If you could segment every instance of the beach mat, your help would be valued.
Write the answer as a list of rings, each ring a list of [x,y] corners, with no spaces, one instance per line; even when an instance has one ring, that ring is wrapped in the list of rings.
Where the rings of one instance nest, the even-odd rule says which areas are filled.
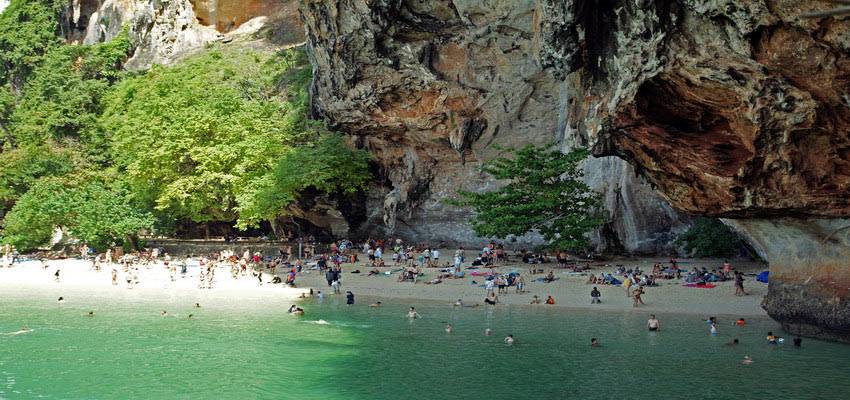
[[[689,284],[685,284],[682,286],[693,288],[714,288],[717,286],[715,285],[710,283],[706,284],[688,283]]]

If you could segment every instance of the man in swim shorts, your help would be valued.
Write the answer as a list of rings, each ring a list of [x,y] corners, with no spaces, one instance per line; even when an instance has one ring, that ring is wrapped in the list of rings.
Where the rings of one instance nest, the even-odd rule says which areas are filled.
[[[654,314],[653,313],[650,317],[647,322],[647,326],[650,332],[651,331],[658,331],[660,328],[661,324]]]

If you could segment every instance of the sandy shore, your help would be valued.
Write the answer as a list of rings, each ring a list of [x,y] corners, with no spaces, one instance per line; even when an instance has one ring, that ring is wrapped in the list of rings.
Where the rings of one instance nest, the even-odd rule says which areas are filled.
[[[229,268],[221,267],[216,271],[214,289],[198,289],[198,267],[189,267],[187,274],[172,282],[169,273],[162,264],[139,268],[139,284],[129,290],[121,265],[113,264],[118,271],[119,285],[111,285],[111,268],[103,268],[99,273],[90,269],[90,263],[78,260],[53,260],[44,268],[38,261],[27,261],[10,268],[0,268],[0,289],[5,297],[56,299],[61,295],[70,301],[75,298],[106,298],[117,301],[193,304],[197,302],[212,306],[286,307],[311,288],[330,293],[322,273],[308,270],[296,280],[299,288],[289,288],[282,285],[259,284],[257,279],[249,276],[232,279]],[[646,304],[636,309],[620,286],[597,286],[602,294],[602,304],[591,305],[589,293],[593,285],[585,284],[588,276],[571,274],[564,270],[554,269],[558,281],[547,283],[533,281],[544,274],[530,275],[526,264],[507,264],[496,269],[501,272],[517,271],[523,274],[527,283],[525,293],[517,294],[513,288],[499,296],[500,304],[527,305],[534,294],[543,299],[550,295],[555,298],[557,307],[663,313],[667,312],[706,315],[718,314],[747,316],[766,315],[759,305],[767,290],[767,285],[748,277],[745,286],[749,296],[735,297],[731,281],[718,283],[715,289],[687,288],[678,280],[659,280],[659,286],[647,288],[643,298]],[[343,264],[342,291],[350,290],[357,296],[380,297],[413,305],[419,300],[454,302],[460,298],[466,303],[482,303],[485,295],[482,278],[470,276],[462,279],[449,279],[440,284],[430,285],[424,283],[437,275],[439,269],[425,269],[426,276],[417,283],[398,283],[396,275],[367,276],[368,266],[363,262],[356,264]],[[652,264],[662,259],[620,259],[594,266],[592,273],[613,272],[618,264],[650,271]],[[681,266],[686,269],[705,266],[710,269],[721,265],[722,260],[681,260]],[[739,261],[732,263],[737,269],[756,274],[765,267],[759,264]],[[59,283],[54,280],[54,273],[58,268],[60,272]],[[546,273],[555,265],[543,265]],[[266,274],[263,282],[268,282],[272,277]],[[351,274],[357,268],[362,274]],[[387,271],[395,269],[388,267],[380,270]]]
[[[80,303],[93,304],[103,300],[118,302],[169,304],[184,306],[200,303],[207,307],[231,307],[235,305],[245,306],[250,308],[274,306],[287,307],[303,293],[308,292],[310,288],[291,288],[281,285],[259,285],[257,279],[249,276],[233,280],[229,268],[217,268],[213,289],[199,289],[198,266],[190,266],[186,275],[177,274],[177,279],[172,282],[169,271],[160,263],[149,267],[139,266],[139,284],[129,288],[121,264],[114,264],[98,272],[91,269],[91,263],[79,260],[49,260],[45,269],[39,261],[28,261],[16,264],[10,268],[0,268],[0,291],[5,299],[14,298],[41,299],[54,302],[61,296],[65,298],[67,304]],[[112,285],[111,274],[112,267],[118,271],[118,285]],[[60,278],[58,283],[53,274],[60,269]],[[266,274],[263,278],[268,281],[272,277]]]

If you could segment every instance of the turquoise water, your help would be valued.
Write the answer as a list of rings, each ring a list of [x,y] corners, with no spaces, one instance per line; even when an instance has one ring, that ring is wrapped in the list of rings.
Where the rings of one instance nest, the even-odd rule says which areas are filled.
[[[301,318],[287,316],[283,310],[171,307],[172,317],[159,317],[159,308],[146,304],[63,304],[5,300],[0,306],[0,332],[13,332],[25,324],[33,331],[18,335],[0,335],[0,398],[107,399],[143,398],[150,399],[513,399],[528,397],[536,399],[666,399],[670,398],[711,399],[847,399],[843,389],[850,375],[850,346],[809,340],[799,349],[787,344],[771,347],[763,342],[767,330],[782,331],[768,318],[752,319],[745,328],[733,327],[733,316],[719,316],[720,334],[713,338],[699,316],[660,315],[664,329],[656,334],[645,331],[646,313],[598,313],[527,306],[468,309],[458,309],[442,304],[414,304],[424,318],[411,322],[404,317],[409,302],[403,301],[370,310],[364,298],[351,308],[333,299],[322,305],[306,301],[307,315]],[[501,340],[511,332],[517,339],[515,346],[505,346]],[[598,337],[604,347],[590,349],[589,337]],[[754,358],[755,364],[743,367],[739,362],[746,354]],[[722,345],[737,336],[743,344],[734,348]],[[455,333],[444,333],[445,322],[453,323]],[[90,308],[97,310],[94,318],[83,316]],[[490,338],[482,334],[487,326],[495,332]]]

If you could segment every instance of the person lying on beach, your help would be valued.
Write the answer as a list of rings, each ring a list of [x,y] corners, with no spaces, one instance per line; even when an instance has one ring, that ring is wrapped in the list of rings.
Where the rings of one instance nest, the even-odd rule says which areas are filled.
[[[429,281],[425,281],[424,283],[427,284],[437,284],[442,283],[442,281],[441,277],[437,277]]]
[[[416,312],[414,307],[410,307],[409,311],[407,314],[407,318],[414,319],[420,318],[420,315]]]
[[[374,267],[369,271],[367,276],[380,275],[380,272],[377,267]]]
[[[541,304],[541,301],[537,295],[534,295],[532,299],[530,304]]]

